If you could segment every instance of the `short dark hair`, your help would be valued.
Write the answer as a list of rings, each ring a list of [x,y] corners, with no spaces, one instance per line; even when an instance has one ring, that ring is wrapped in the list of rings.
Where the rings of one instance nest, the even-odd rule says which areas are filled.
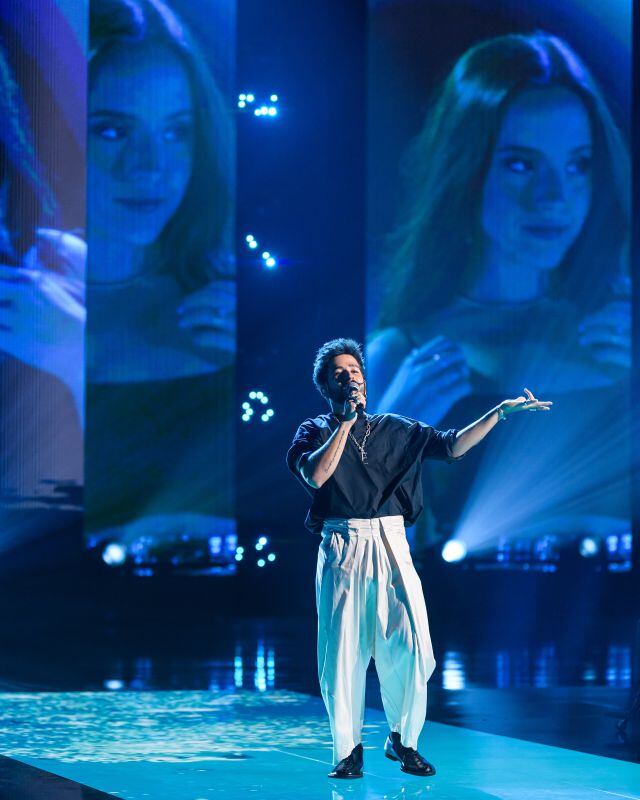
[[[313,380],[316,387],[321,394],[323,394],[323,389],[327,384],[327,369],[333,358],[339,355],[351,355],[357,360],[364,375],[365,370],[364,359],[361,345],[353,339],[341,337],[324,343],[319,349],[315,358],[313,372]]]

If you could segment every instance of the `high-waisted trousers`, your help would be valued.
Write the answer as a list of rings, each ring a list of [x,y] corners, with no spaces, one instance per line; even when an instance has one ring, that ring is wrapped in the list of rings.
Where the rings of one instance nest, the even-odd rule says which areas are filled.
[[[418,738],[426,719],[427,682],[435,667],[425,602],[421,582],[412,562],[402,515],[366,519],[325,519],[318,557],[316,579],[316,600],[318,615],[318,670],[321,692],[329,717],[333,742],[334,764],[346,757],[361,740],[364,718],[366,671],[372,656],[379,679],[383,705],[390,731],[399,731],[402,744],[417,749]]]

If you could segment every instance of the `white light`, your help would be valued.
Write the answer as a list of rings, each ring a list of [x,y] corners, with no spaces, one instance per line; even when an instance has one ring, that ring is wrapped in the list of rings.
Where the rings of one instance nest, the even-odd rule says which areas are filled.
[[[102,558],[105,563],[110,566],[120,566],[125,562],[127,555],[126,547],[122,544],[117,542],[112,542],[107,544],[102,553]]]
[[[261,109],[257,108],[254,111],[254,115],[257,116],[261,116],[262,114],[262,113]]]
[[[257,542],[263,546],[265,546],[268,542],[268,538],[265,536],[260,536]]]
[[[245,108],[246,106],[246,102],[242,100],[239,100],[237,105],[238,105],[239,108]]]
[[[266,414],[268,417],[272,417],[274,414],[275,413],[273,409],[269,408],[268,410],[267,408]]]
[[[251,94],[247,94],[246,97],[247,102],[252,103],[255,101],[255,97],[254,95],[250,93]]]
[[[264,559],[259,559],[257,562],[258,567],[264,567],[266,563]]]
[[[247,97],[246,94],[242,93],[239,96],[239,100],[244,101],[248,98]]]
[[[268,556],[268,561],[272,562],[275,561],[276,557],[277,556],[273,553],[270,553]]]
[[[278,116],[277,115],[277,109],[274,107],[270,107],[268,110],[268,115],[272,117]]]
[[[442,556],[444,560],[450,563],[457,562],[463,560],[467,553],[467,549],[463,541],[453,539],[447,542],[442,549]]]
[[[581,556],[586,557],[590,557],[595,556],[598,552],[599,548],[599,544],[594,538],[587,536],[582,539],[580,543],[579,550]]]
[[[265,260],[269,259],[271,256],[271,255],[268,251],[264,251],[262,254],[262,258]]]
[[[270,97],[270,101],[276,103],[274,102],[278,102],[278,97],[276,94],[272,94]]]
[[[249,398],[252,399],[256,399],[257,395],[258,394],[254,391],[251,391],[249,394]]]
[[[251,407],[250,407],[246,410],[246,414],[250,417],[254,414],[254,409]]]
[[[266,395],[263,394],[260,398],[261,403],[263,404],[267,404],[269,399]]]
[[[265,422],[269,421],[270,417],[266,414],[264,414],[261,416],[261,420],[264,422]]]
[[[262,550],[264,545],[259,542],[258,541],[255,545],[255,549],[258,551],[260,551]]]
[[[242,553],[236,553],[235,558],[236,561],[239,562],[243,560],[243,556]]]
[[[258,243],[254,240],[252,240],[249,244],[250,249],[255,249],[258,247]]]
[[[244,552],[244,548],[243,546],[239,546],[236,548],[236,552],[240,554],[243,554]]]
[[[245,422],[249,422],[251,418],[251,416],[247,413],[246,413],[242,415],[242,421]]]
[[[117,679],[109,679],[104,682],[105,689],[114,691],[122,689],[124,686],[124,681]]]
[[[269,257],[271,258],[266,259],[265,264],[266,262],[266,266],[271,268],[275,267],[277,262],[276,261],[273,257]]]
[[[243,401],[242,408],[245,410],[251,408],[250,403],[246,401],[244,403]]]
[[[255,399],[262,399],[264,395],[265,394],[261,391],[257,391],[255,394]]]
[[[268,108],[266,105],[264,105],[260,107],[261,114],[265,115],[268,114],[269,109]]]
[[[245,237],[246,242],[249,243],[255,240],[255,237],[252,235],[250,234]]]

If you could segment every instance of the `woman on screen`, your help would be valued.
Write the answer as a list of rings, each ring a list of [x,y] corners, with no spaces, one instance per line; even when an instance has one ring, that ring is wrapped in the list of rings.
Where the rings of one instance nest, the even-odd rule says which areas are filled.
[[[187,30],[171,8],[159,0],[95,0],[91,3],[90,30],[88,156],[90,258],[87,283],[89,318],[87,345],[88,406],[86,516],[93,543],[112,535],[139,548],[164,542],[169,550],[184,536],[205,542],[211,533],[232,530],[232,436],[233,364],[235,345],[235,286],[230,246],[232,145],[229,114],[212,73]]]
[[[544,469],[530,472],[554,486],[546,495],[527,484],[522,491],[523,520],[513,518],[516,532],[535,517],[554,520],[546,530],[615,530],[626,517],[625,407],[631,348],[631,307],[627,259],[629,224],[629,161],[624,142],[602,95],[581,59],[561,38],[543,33],[507,35],[478,43],[459,58],[445,82],[408,157],[407,168],[415,183],[410,205],[394,237],[379,318],[368,342],[369,394],[378,412],[392,411],[445,427],[504,392],[535,383],[558,398],[554,420],[547,425]],[[456,528],[460,511],[449,477],[433,467],[425,490],[431,501],[430,533],[417,532],[423,543],[432,537],[434,520],[440,523],[441,534]],[[463,492],[471,504],[481,488],[476,481],[477,464],[471,458],[458,473]],[[584,465],[597,453],[600,479],[591,487],[591,477],[566,468],[568,454]],[[523,432],[515,462],[525,462],[534,445]],[[573,400],[577,391],[581,399],[579,411]],[[606,413],[615,406],[615,419]]]

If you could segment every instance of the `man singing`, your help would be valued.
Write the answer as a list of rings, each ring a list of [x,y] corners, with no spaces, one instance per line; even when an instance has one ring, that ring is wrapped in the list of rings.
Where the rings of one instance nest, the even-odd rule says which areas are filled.
[[[525,397],[504,401],[462,430],[437,431],[428,424],[395,414],[366,414],[366,383],[361,348],[355,340],[342,338],[325,343],[317,352],[312,379],[332,411],[301,423],[287,455],[287,465],[313,497],[305,525],[322,536],[316,572],[316,600],[318,615],[318,668],[321,691],[330,719],[335,766],[329,778],[362,778],[363,752],[361,737],[364,714],[366,670],[371,657],[375,659],[384,709],[390,730],[384,749],[387,757],[400,763],[401,771],[420,776],[433,776],[436,770],[416,749],[426,714],[427,683],[435,664],[421,582],[414,568],[405,534],[405,524],[413,524],[423,509],[421,463],[427,457],[455,462],[488,434],[498,421],[519,410],[550,411],[551,401],[538,401],[527,388]]]

